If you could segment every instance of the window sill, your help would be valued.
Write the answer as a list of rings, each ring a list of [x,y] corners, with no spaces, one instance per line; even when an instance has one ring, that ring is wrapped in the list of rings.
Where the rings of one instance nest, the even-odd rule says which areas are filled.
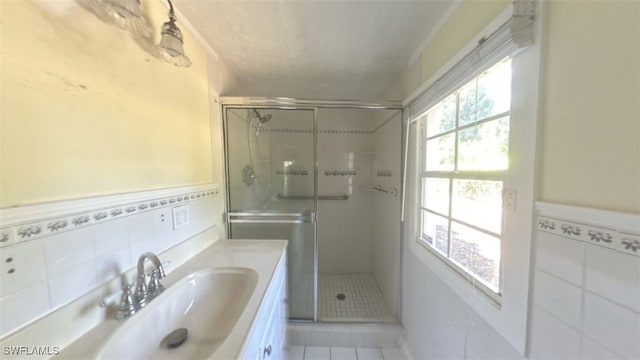
[[[433,249],[430,245],[420,238],[416,238],[416,242],[429,253],[435,257],[459,278],[469,284],[473,289],[498,310],[500,310],[502,305],[502,294],[493,292],[493,291],[469,274],[455,265],[447,258]]]

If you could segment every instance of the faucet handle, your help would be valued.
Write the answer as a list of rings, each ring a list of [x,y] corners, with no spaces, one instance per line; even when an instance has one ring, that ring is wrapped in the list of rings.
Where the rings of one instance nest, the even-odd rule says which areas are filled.
[[[170,266],[171,262],[170,260],[166,260],[161,263],[161,266],[163,270],[163,272],[166,272],[166,268],[167,270]],[[165,274],[163,277],[166,276]]]
[[[123,286],[121,300],[116,313],[116,319],[122,319],[132,315],[136,312],[136,306],[134,300],[134,289],[136,286],[136,282],[125,285],[124,288]]]
[[[149,282],[147,286],[148,291],[151,297],[154,297],[161,293],[165,289],[163,285],[160,283],[160,279],[164,277],[163,271],[162,273],[160,269],[154,269],[152,272],[151,270]]]
[[[146,282],[145,275],[144,273],[138,275],[137,280],[133,285],[135,286],[134,299],[135,297],[135,304],[140,308],[145,306],[147,302],[147,298],[149,293]]]

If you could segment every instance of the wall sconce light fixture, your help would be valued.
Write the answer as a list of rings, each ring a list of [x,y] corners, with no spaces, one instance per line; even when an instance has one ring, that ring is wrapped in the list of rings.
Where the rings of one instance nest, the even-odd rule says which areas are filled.
[[[157,53],[160,58],[177,66],[185,67],[189,67],[191,63],[190,59],[184,54],[182,33],[176,24],[176,18],[171,0],[167,0],[170,8],[168,15],[170,19],[161,26],[161,37],[159,45],[157,47]]]
[[[162,25],[161,30],[161,36],[159,44],[154,45],[151,26],[141,9],[141,0],[76,0],[83,6],[93,13],[99,18],[106,22],[117,26],[132,33],[136,38],[143,48],[154,56],[165,61],[181,67],[189,67],[191,63],[190,59],[185,55],[183,45],[183,36],[181,31],[176,24],[177,19],[174,10],[172,2],[168,0],[169,8],[169,20]]]

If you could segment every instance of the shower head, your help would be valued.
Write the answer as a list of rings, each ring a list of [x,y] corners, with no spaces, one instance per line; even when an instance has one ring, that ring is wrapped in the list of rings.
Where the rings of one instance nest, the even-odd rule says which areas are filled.
[[[260,122],[262,124],[263,124],[271,120],[272,116],[271,114],[267,114],[263,115],[260,114],[257,109],[252,109],[255,115]]]

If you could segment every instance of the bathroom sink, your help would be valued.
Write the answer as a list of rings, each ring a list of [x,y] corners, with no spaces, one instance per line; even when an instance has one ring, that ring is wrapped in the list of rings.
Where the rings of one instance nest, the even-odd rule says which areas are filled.
[[[221,267],[195,272],[181,279],[169,287],[145,307],[129,318],[110,336],[98,352],[97,359],[197,359],[210,357],[224,341],[231,331],[242,313],[254,290],[258,279],[257,273],[251,269],[235,267]],[[184,335],[184,330],[175,331],[182,328],[187,329],[187,339],[175,348],[168,348],[166,338],[171,333]]]

